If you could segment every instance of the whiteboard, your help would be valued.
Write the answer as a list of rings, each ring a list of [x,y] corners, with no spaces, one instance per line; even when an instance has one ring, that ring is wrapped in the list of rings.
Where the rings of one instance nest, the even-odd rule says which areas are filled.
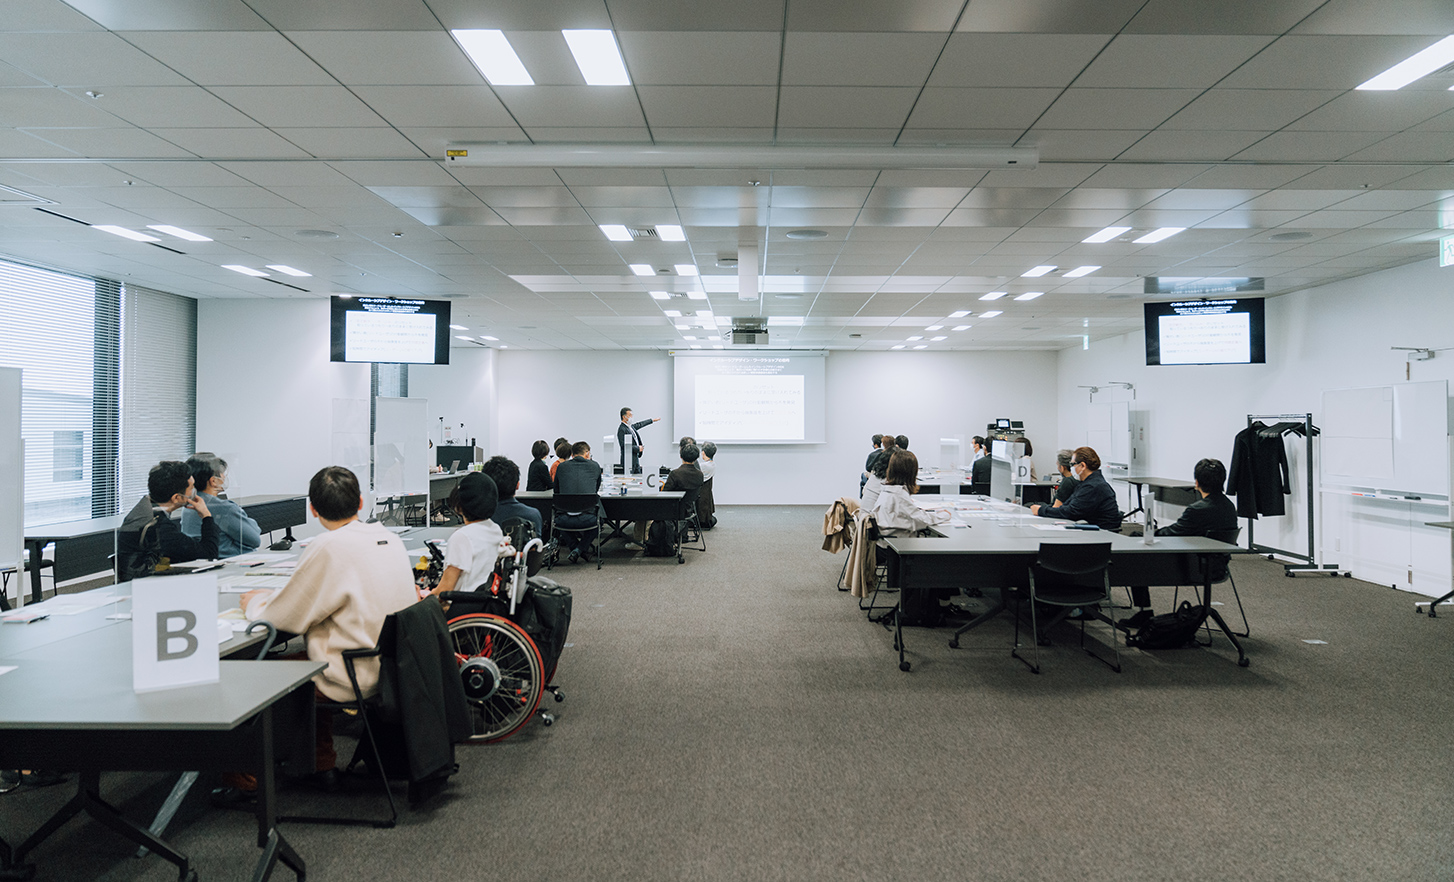
[[[1447,498],[1449,494],[1449,404],[1447,380],[1325,391],[1323,397],[1321,476],[1324,485]]]
[[[1102,462],[1104,468],[1129,470],[1131,456],[1130,401],[1114,401],[1107,403],[1093,403],[1089,405],[1086,444],[1096,451]]]
[[[429,480],[430,454],[428,432],[428,400],[411,398],[377,398],[375,403],[374,464],[374,491],[379,498],[412,495],[429,495]]]

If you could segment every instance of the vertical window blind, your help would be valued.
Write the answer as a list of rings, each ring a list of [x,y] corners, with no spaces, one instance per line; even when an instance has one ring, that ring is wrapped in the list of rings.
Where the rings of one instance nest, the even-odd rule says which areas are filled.
[[[161,460],[184,460],[195,451],[196,327],[196,303],[193,299],[126,284],[122,290],[122,365],[120,391],[120,501],[125,509],[147,492],[147,479],[150,469]]]

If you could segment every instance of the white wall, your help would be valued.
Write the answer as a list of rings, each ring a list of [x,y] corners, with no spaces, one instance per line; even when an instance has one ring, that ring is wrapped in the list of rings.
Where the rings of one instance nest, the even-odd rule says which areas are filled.
[[[486,457],[492,456],[497,444],[493,438],[496,408],[495,350],[482,348],[455,348],[450,351],[450,365],[411,365],[409,369],[409,397],[429,399],[429,436],[437,446],[440,442],[440,415],[454,427],[464,422],[467,435],[474,438]]]
[[[870,435],[887,431],[909,435],[912,448],[926,465],[937,465],[940,437],[982,434],[986,423],[999,416],[1023,419],[1036,449],[1037,467],[1043,472],[1052,465],[1056,441],[1056,354],[1039,352],[876,353],[834,352],[828,355],[826,377],[828,443],[820,445],[723,445],[715,461],[721,481],[714,482],[716,501],[726,504],[824,504],[842,495],[857,495],[858,477],[870,448]],[[551,443],[559,435],[588,440],[597,451],[602,434],[614,434],[621,406],[632,406],[635,418],[662,417],[664,422],[642,430],[646,450],[643,467],[678,464],[671,433],[672,367],[669,356],[660,352],[504,352],[498,354],[500,453],[527,464],[532,441],[542,438]]]
[[[1209,455],[1230,464],[1233,437],[1245,426],[1248,413],[1313,412],[1316,425],[1323,390],[1405,382],[1406,355],[1390,346],[1454,346],[1454,269],[1441,270],[1435,261],[1427,261],[1267,300],[1267,364],[1238,366],[1146,366],[1142,332],[1091,343],[1090,351],[1063,350],[1059,360],[1060,422],[1068,442],[1084,439],[1088,394],[1077,386],[1121,379],[1136,384],[1135,407],[1149,411],[1150,472],[1158,476],[1188,479],[1195,460]],[[1439,595],[1450,588],[1449,532],[1423,526],[1424,522],[1446,520],[1447,509],[1398,503],[1370,503],[1325,494],[1321,523],[1325,560],[1351,568],[1356,577]],[[1305,490],[1298,478],[1286,518],[1258,519],[1256,541],[1299,551],[1306,547],[1306,528],[1300,504]],[[1453,352],[1410,365],[1412,381],[1454,379]]]
[[[308,480],[318,469],[332,464],[332,401],[336,398],[370,398],[370,366],[329,361],[329,300],[199,300],[198,307],[197,386],[197,442],[199,449],[214,451],[228,460],[233,495],[306,492]]]

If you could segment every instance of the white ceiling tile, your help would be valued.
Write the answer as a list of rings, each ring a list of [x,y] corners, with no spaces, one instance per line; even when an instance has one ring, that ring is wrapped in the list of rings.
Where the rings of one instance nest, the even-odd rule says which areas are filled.
[[[806,128],[782,126],[777,131],[776,142],[780,144],[846,145],[853,146],[891,146],[895,143],[899,130],[893,127],[885,128]]]
[[[398,127],[428,126],[433,127],[514,127],[513,120],[488,86],[422,86],[361,86],[350,91],[391,124]]]
[[[152,132],[185,150],[198,156],[210,158],[263,158],[267,159],[302,158],[309,156],[306,151],[272,131],[258,126],[247,128],[154,128]]]
[[[496,0],[488,4],[481,4],[475,0],[429,0],[428,7],[447,28],[497,28],[507,30],[558,30],[562,28],[612,28],[612,20],[602,0],[554,0],[550,3],[540,3],[535,0]]]
[[[923,86],[948,35],[928,33],[806,33],[789,31],[783,45],[781,85],[790,86]]]
[[[450,35],[442,31],[331,31],[291,31],[285,35],[300,47],[313,60],[344,85],[484,85],[484,79]]]
[[[1226,78],[1220,85],[1227,88],[1274,89],[1351,89],[1427,46],[1430,42],[1426,37],[1358,35],[1354,36],[1286,36],[1279,39]]]
[[[924,128],[912,126],[903,130],[896,142],[896,146],[1013,146],[1023,133],[1021,128],[1006,129],[936,128]]]
[[[273,131],[301,148],[311,155],[322,159],[345,158],[422,158],[426,155],[410,141],[392,128],[277,128]]]
[[[534,143],[587,143],[591,142],[612,143],[648,143],[652,140],[650,130],[645,125],[635,128],[619,127],[564,127],[528,126],[527,134]]]
[[[875,208],[871,207],[861,210],[857,222],[859,226],[935,227],[945,220],[950,209],[946,208]]]
[[[950,31],[964,6],[961,0],[793,0],[787,7],[786,29],[790,31],[822,32],[843,31]]]
[[[53,85],[104,89],[110,86],[133,85],[187,85],[186,79],[115,35],[107,33],[87,33],[33,34],[0,34],[0,56],[8,64]]]
[[[943,226],[1016,227],[1029,223],[1040,210],[1035,209],[991,208],[958,208],[951,211],[944,221]]]
[[[680,127],[715,126],[772,127],[777,109],[776,91],[769,87],[683,86],[638,86],[636,92],[645,111],[647,123],[654,129],[658,126]]]
[[[1375,5],[1360,0],[1330,0],[1297,25],[1292,32],[1298,34],[1418,34],[1443,36],[1454,32],[1454,7],[1443,0],[1383,0]]]
[[[515,125],[488,128],[418,127],[405,126],[398,128],[402,134],[427,154],[436,158],[445,156],[448,149],[460,144],[475,144],[505,141],[525,141],[524,132]]]
[[[11,127],[101,127],[118,125],[118,118],[105,110],[98,101],[77,97],[62,90],[48,87],[33,88],[0,88],[0,124]]]
[[[47,84],[43,81],[12,66],[0,62],[0,88],[28,87],[37,88],[46,88]]]
[[[596,206],[609,206],[663,208],[672,209],[674,205],[671,192],[662,180],[660,186],[591,186],[583,185],[570,187],[569,192],[580,204],[588,208]]]
[[[1234,131],[1170,131],[1162,129],[1147,134],[1118,156],[1121,160],[1170,161],[1224,161],[1250,146],[1268,134],[1264,132]]]
[[[1349,161],[1398,162],[1416,163],[1421,162],[1433,162],[1442,163],[1454,160],[1454,137],[1445,132],[1404,132],[1384,139],[1369,147],[1348,156]]]
[[[628,87],[549,86],[512,86],[497,88],[496,92],[517,121],[528,130],[537,127],[629,127],[645,125],[634,90]]]
[[[1333,99],[1305,116],[1289,124],[1288,128],[1294,130],[1329,131],[1351,130],[1356,131],[1400,131],[1433,119],[1450,110],[1453,104],[1447,92],[1407,91],[1384,92],[1350,91]]]
[[[958,206],[969,193],[969,188],[945,187],[937,187],[875,186],[864,204],[868,208],[952,208]]]
[[[81,32],[101,30],[103,26],[92,21],[69,6],[55,0],[13,0],[6,4],[4,17],[0,21],[0,32]]]
[[[562,207],[545,208],[525,207],[500,207],[495,211],[510,224],[518,226],[553,226],[565,224],[588,225],[592,223],[590,216],[580,207]]]
[[[739,144],[743,143],[770,144],[775,139],[772,127],[681,127],[652,125],[651,132],[654,141],[659,144],[698,143],[723,144]]]
[[[138,0],[134,2],[116,3],[105,0],[65,0],[68,4],[108,29],[116,31],[155,30],[203,31],[212,30],[266,30],[270,26],[242,0],[220,0],[200,4],[183,0]]]
[[[327,185],[345,186],[354,182],[330,165],[321,161],[299,162],[275,161],[241,161],[218,163],[221,167],[252,183],[267,187],[286,187],[294,185],[322,186]],[[364,180],[359,182],[370,184],[394,183],[389,181]],[[341,167],[364,165],[360,163],[343,163]]]
[[[193,86],[136,86],[107,88],[100,100],[88,99],[79,88],[70,90],[75,97],[134,125],[146,127],[246,127],[255,124],[248,117],[204,89]]]
[[[274,127],[352,127],[385,126],[386,122],[342,86],[218,86],[210,91],[263,125]]]
[[[1120,34],[1107,46],[1075,81],[1076,87],[1133,88],[1208,88],[1272,41],[1271,36],[1169,35]]]
[[[1172,188],[1185,185],[1206,170],[1209,166],[1198,164],[1150,164],[1123,163],[1105,166],[1083,182],[1083,188],[1134,188],[1138,190],[1157,188]]]
[[[612,2],[613,14],[618,30],[618,40],[632,80],[636,85],[696,85],[773,86],[777,83],[782,40],[778,32],[683,32],[664,30],[639,31],[624,30],[615,12],[616,2]]]
[[[1402,182],[1421,170],[1419,166],[1407,165],[1343,165],[1331,164],[1314,169],[1294,182],[1297,187],[1308,189],[1353,189],[1364,190],[1384,186],[1399,180],[1401,189],[1409,189]]]
[[[1170,130],[1230,130],[1277,131],[1335,97],[1337,93],[1325,90],[1266,89],[1259,90],[1218,88],[1205,93],[1166,122],[1162,128]]]
[[[207,207],[218,209],[249,208],[282,208],[297,207],[297,203],[259,186],[230,186],[214,187],[208,186],[198,187],[182,186],[172,188],[172,192]]]
[[[1388,137],[1388,133],[1378,132],[1304,132],[1282,131],[1269,136],[1232,157],[1240,160],[1285,161],[1300,159],[1307,160],[1332,161],[1342,159]]]
[[[1195,99],[1198,94],[1195,90],[1175,89],[1109,89],[1069,88],[1051,105],[1037,122],[1036,126],[1051,129],[1065,128],[1150,130],[1155,128]]]
[[[1130,22],[1126,29],[1128,33],[1255,34],[1282,34],[1320,6],[1326,0],[1206,0],[1191,5],[1177,0],[1150,0]]]
[[[178,158],[190,155],[187,151],[147,131],[134,127],[118,128],[31,128],[22,130],[35,137],[87,157],[112,158],[154,157],[159,158]]]
[[[140,32],[128,34],[128,39],[144,51],[197,84],[206,86],[221,85],[247,86],[334,85],[333,79],[301,51],[279,34],[271,32],[215,32]]]
[[[1060,93],[1058,89],[1026,89],[1016,88],[988,89],[974,88],[952,89],[931,87],[922,90],[908,124],[914,128],[962,128],[968,126],[996,129],[1025,129],[1035,122]]]
[[[1061,88],[1071,84],[1108,42],[1108,36],[1080,34],[990,34],[961,32],[953,35],[938,60],[928,84],[937,87],[989,87],[1006,88],[1051,87]]]
[[[269,24],[281,31],[297,31],[376,30],[381,31],[438,30],[439,22],[423,0],[310,0],[306,3],[298,3],[293,0],[247,0],[248,4],[265,18]]]
[[[1076,228],[1079,237],[1076,241],[1085,238],[1092,231],[1115,224],[1128,213],[1126,209],[1116,208],[1049,208],[1037,215],[1031,222],[1032,226],[1023,229],[1029,230],[1039,227],[1064,228]]]
[[[917,90],[908,88],[852,87],[785,87],[781,89],[778,122],[781,127],[819,127],[826,128],[849,126],[861,128],[884,127],[897,128],[903,124],[917,96]]]
[[[1208,188],[1226,187],[1236,189],[1251,189],[1258,190],[1276,188],[1308,174],[1310,170],[1307,165],[1289,165],[1283,166],[1259,164],[1255,165],[1230,165],[1209,168],[1191,180],[1190,185]]]
[[[769,211],[769,223],[775,226],[801,227],[849,225],[853,224],[859,213],[857,208],[836,209],[787,207],[771,207]]]
[[[1084,129],[1064,129],[1060,130],[1035,128],[1025,133],[1014,146],[1020,147],[1033,146],[1039,149],[1041,162],[1057,161],[1112,160],[1137,143],[1147,132],[1137,130],[1111,131]]]

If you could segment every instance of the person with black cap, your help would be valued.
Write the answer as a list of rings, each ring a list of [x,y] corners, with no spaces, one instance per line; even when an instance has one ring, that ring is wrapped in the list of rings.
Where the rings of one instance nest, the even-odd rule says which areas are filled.
[[[466,524],[451,534],[446,548],[443,574],[433,593],[437,595],[447,591],[474,591],[490,579],[505,539],[502,530],[492,521],[498,502],[498,491],[492,479],[482,472],[471,472],[463,477],[448,501]]]

